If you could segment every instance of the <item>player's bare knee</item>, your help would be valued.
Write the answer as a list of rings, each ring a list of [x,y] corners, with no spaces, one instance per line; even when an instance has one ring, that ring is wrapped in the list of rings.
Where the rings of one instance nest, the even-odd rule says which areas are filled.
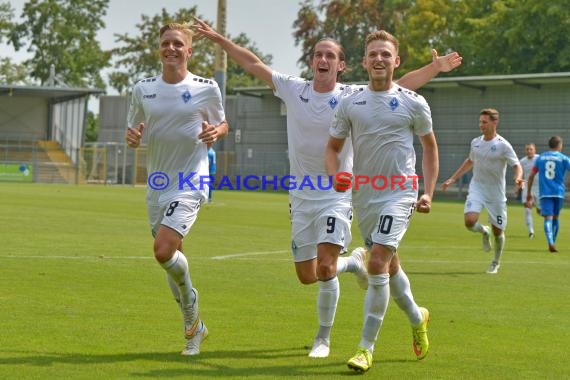
[[[297,276],[300,283],[304,285],[308,285],[313,284],[317,282],[317,278],[316,274],[309,274],[297,273]]]
[[[154,255],[156,260],[160,263],[166,262],[171,259],[176,251],[176,246],[162,242],[157,239],[154,244]]]
[[[335,266],[333,262],[320,262],[317,266],[317,278],[322,280],[323,279],[328,279],[332,278],[336,276],[336,264]]]

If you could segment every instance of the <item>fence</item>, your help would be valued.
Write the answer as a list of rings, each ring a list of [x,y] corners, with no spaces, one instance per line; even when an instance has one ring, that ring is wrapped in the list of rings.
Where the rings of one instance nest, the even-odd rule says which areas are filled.
[[[128,148],[124,143],[97,143],[95,144],[89,144],[85,147],[81,149],[81,170],[87,183],[102,184],[139,185],[146,185],[147,179],[146,161],[147,157],[147,146],[142,146],[136,149]],[[237,176],[236,156],[234,152],[220,151],[217,154],[217,173],[221,176],[225,175],[231,178]]]

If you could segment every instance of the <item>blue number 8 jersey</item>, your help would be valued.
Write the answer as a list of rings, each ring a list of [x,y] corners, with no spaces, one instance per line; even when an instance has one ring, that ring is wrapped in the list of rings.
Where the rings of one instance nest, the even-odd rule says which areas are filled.
[[[564,198],[565,192],[565,177],[566,171],[570,170],[570,158],[561,152],[555,151],[548,151],[543,153],[536,159],[535,166],[538,170],[539,182],[539,192],[540,198],[549,197]]]

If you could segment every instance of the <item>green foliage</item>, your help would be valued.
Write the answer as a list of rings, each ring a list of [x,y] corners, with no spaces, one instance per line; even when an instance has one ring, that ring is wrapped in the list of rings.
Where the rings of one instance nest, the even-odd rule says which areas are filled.
[[[24,64],[19,64],[12,62],[11,58],[7,57],[2,57],[0,60],[0,83],[19,85],[32,85],[27,68]]]
[[[0,5],[0,43],[9,36],[9,32],[13,29],[14,26],[12,20],[14,16],[14,10],[11,6],[9,2],[1,2]]]
[[[120,46],[112,50],[116,70],[109,74],[109,84],[119,92],[124,93],[138,81],[144,78],[158,75],[161,71],[161,62],[158,54],[159,36],[160,27],[169,22],[183,23],[192,21],[194,16],[203,19],[202,15],[198,15],[196,6],[189,8],[182,8],[173,14],[168,13],[164,7],[160,14],[152,16],[141,15],[141,23],[135,25],[139,31],[137,36],[133,37],[128,34],[121,34],[115,35],[116,41]],[[215,48],[214,44],[204,39],[192,41],[193,54],[188,64],[188,70],[197,75],[208,78],[213,78],[215,70]],[[240,87],[254,85],[261,85],[261,83],[245,73],[242,68],[230,61],[227,70],[228,81],[226,86],[229,93],[233,87]],[[245,34],[240,34],[234,41],[250,49],[267,63],[271,63],[271,56],[260,53],[253,43],[249,40]]]
[[[266,86],[264,82],[261,81],[244,71],[241,66],[240,66],[231,59],[228,59],[227,72],[227,85],[226,92],[230,94],[234,93],[233,89],[239,87]],[[230,37],[233,42],[250,50],[262,60],[267,65],[271,66],[272,60],[272,55],[265,55],[257,48],[256,44],[247,37],[244,33],[240,33],[237,37],[233,38]]]
[[[95,142],[98,140],[99,124],[99,120],[97,116],[92,111],[88,111],[87,114],[86,121],[86,125],[85,142]]]
[[[401,55],[402,59],[402,66],[397,70],[400,76],[404,73],[422,66],[431,61],[431,48],[435,48],[440,55],[444,55],[457,49],[448,44],[449,36],[453,35],[454,31],[451,28],[449,17],[460,17],[457,10],[458,5],[448,0],[424,0],[422,1],[417,1],[415,6],[408,8],[403,15],[404,23],[399,25],[396,35],[400,42],[400,49],[405,52],[405,56]]]
[[[7,199],[0,214],[1,267],[0,288],[1,327],[0,378],[5,379],[247,379],[354,379],[345,364],[359,343],[365,292],[358,288],[352,274],[340,274],[341,295],[332,333],[331,357],[317,361],[306,356],[317,329],[316,304],[317,285],[302,286],[296,278],[290,250],[290,229],[287,193],[220,191],[215,194],[216,203],[202,205],[198,219],[183,244],[189,260],[193,283],[200,293],[200,314],[211,332],[198,357],[181,357],[180,353],[183,343],[181,314],[171,295],[162,268],[154,261],[145,204],[145,189],[140,187],[21,184],[0,183],[0,199]],[[559,234],[559,254],[548,254],[542,234],[529,241],[520,204],[509,205],[509,223],[503,264],[498,276],[484,273],[492,255],[481,252],[481,238],[463,228],[463,202],[434,202],[431,214],[414,216],[399,251],[417,303],[430,309],[430,354],[419,363],[412,352],[410,325],[405,315],[391,300],[376,347],[374,365],[365,378],[406,379],[569,379],[570,371],[567,364],[568,322],[568,251],[570,234]],[[570,226],[570,213],[565,209],[561,215],[561,229]],[[362,242],[353,222],[353,248]],[[541,219],[535,217],[535,228],[540,231]]]
[[[570,70],[570,34],[565,31],[570,30],[570,17],[567,0],[478,0],[466,3],[466,17],[459,21],[455,28],[458,32],[451,41],[458,49],[465,52],[465,71],[472,75],[562,72]]]
[[[430,62],[430,49],[435,48],[442,55],[456,50],[464,57],[462,66],[446,75],[454,76],[475,75],[492,75],[570,71],[570,14],[567,0],[360,0],[304,0],[295,23],[295,41],[297,45],[301,44],[305,52],[299,61],[305,68],[304,75],[311,75],[307,63],[313,46],[319,38],[326,36],[335,38],[344,46],[349,66],[355,70],[344,77],[345,81],[367,81],[366,73],[360,66],[365,35],[373,29],[384,29],[394,34],[400,41],[400,55],[403,61],[397,72],[398,77]]]
[[[105,88],[99,70],[108,66],[110,55],[102,50],[96,36],[98,30],[104,28],[105,24],[102,20],[108,6],[109,0],[31,0],[24,4],[22,15],[25,21],[16,25],[11,34],[11,42],[17,51],[26,45],[28,51],[33,53],[33,57],[23,62],[25,66],[30,67],[30,76],[44,85],[50,79],[50,67],[54,65],[56,76],[69,86]]]
[[[304,67],[303,76],[312,76],[308,62],[310,61],[314,46],[319,39],[326,37],[335,39],[344,47],[348,69],[343,75],[343,81],[352,82],[368,80],[366,71],[362,69],[362,58],[364,54],[364,39],[368,33],[378,29],[384,29],[394,34],[402,23],[404,12],[411,7],[414,1],[408,0],[391,1],[379,0],[321,0],[317,2],[310,0],[305,0],[302,4],[297,19],[294,23],[295,31],[294,35],[296,45],[301,44],[304,52],[298,63]],[[407,55],[405,46],[401,46],[400,54],[404,62]],[[400,71],[402,75],[406,72],[416,68],[406,69],[405,64]]]

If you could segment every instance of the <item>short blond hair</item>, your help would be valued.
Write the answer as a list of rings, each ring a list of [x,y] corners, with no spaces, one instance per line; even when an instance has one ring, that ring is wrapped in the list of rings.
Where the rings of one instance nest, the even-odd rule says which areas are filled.
[[[368,45],[373,41],[379,40],[382,41],[391,42],[394,46],[397,53],[399,50],[399,42],[397,38],[395,36],[384,30],[378,30],[367,35],[367,36],[365,40],[365,50]]]
[[[181,31],[185,36],[188,44],[191,46],[194,33],[189,27],[190,26],[186,23],[176,23],[172,22],[174,23],[169,23],[164,25],[160,28],[159,37],[161,38],[166,31],[173,30]]]

